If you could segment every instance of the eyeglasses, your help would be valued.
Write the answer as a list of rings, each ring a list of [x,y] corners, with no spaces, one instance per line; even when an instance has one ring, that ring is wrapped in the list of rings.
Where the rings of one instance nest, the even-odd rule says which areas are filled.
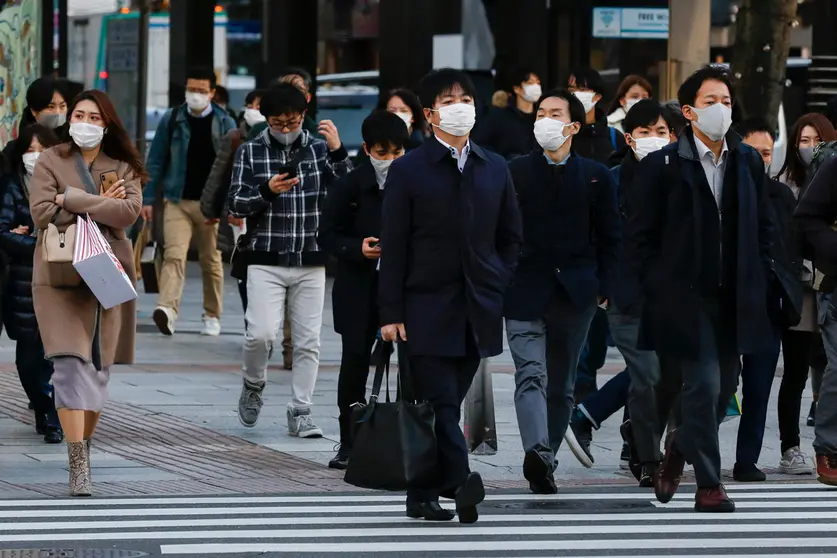
[[[301,123],[303,119],[303,115],[299,117],[291,120],[280,120],[277,118],[268,118],[268,124],[271,128],[279,130],[286,130],[290,131],[298,127]]]

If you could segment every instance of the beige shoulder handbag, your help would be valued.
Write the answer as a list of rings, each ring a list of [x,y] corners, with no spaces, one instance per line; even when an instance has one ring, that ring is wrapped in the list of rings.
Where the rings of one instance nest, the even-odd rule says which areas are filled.
[[[43,244],[47,263],[72,263],[75,241],[76,223],[70,224],[64,232],[59,231],[54,222],[61,210],[59,209],[55,214],[52,220],[48,225],[45,235]]]

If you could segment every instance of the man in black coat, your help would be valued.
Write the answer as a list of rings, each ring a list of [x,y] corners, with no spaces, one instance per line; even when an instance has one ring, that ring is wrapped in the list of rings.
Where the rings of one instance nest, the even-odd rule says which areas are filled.
[[[665,457],[655,479],[655,493],[661,502],[669,502],[678,488],[686,460],[694,466],[697,484],[695,510],[709,512],[730,512],[736,509],[720,482],[721,463],[717,428],[730,398],[736,389],[741,355],[760,350],[772,333],[767,311],[767,283],[772,237],[771,213],[767,201],[767,179],[761,157],[734,133],[728,134],[734,97],[731,77],[726,69],[708,66],[690,75],[677,93],[684,115],[691,123],[678,142],[649,155],[640,164],[628,198],[630,210],[626,247],[645,296],[639,346],[676,361],[683,378],[682,424],[667,437]]]
[[[521,241],[521,224],[514,188],[504,159],[468,140],[475,121],[475,86],[466,74],[449,68],[429,73],[421,82],[420,97],[426,117],[433,127],[434,136],[391,166],[386,183],[382,217],[379,299],[382,336],[386,341],[407,340],[411,375],[418,399],[430,402],[434,408],[439,460],[440,484],[433,490],[410,490],[407,495],[407,515],[432,520],[451,520],[454,514],[439,507],[438,496],[454,497],[460,522],[471,523],[478,520],[477,505],[484,499],[484,488],[479,474],[469,472],[467,447],[459,423],[461,406],[481,359],[502,353],[502,299],[518,258]]]
[[[331,189],[326,199],[317,240],[321,248],[338,259],[332,293],[335,331],[342,337],[342,352],[337,395],[339,411],[340,449],[328,465],[332,468],[345,469],[351,454],[352,442],[351,421],[352,405],[365,402],[366,383],[371,362],[371,350],[376,338],[379,324],[377,296],[380,249],[378,245],[381,227],[381,210],[385,180],[391,163],[403,155],[409,138],[407,129],[399,117],[385,110],[377,110],[365,119],[362,126],[363,148],[369,158]]]
[[[598,305],[605,303],[610,295],[617,259],[621,230],[614,183],[610,172],[605,166],[572,153],[573,141],[584,118],[583,104],[564,88],[545,94],[536,106],[535,137],[542,148],[511,162],[509,166],[517,192],[524,225],[524,247],[512,284],[506,294],[504,313],[509,344],[516,366],[515,404],[524,450],[524,474],[534,493],[553,493],[557,491],[553,476],[555,457],[567,429],[573,407],[575,378],[579,355]]]

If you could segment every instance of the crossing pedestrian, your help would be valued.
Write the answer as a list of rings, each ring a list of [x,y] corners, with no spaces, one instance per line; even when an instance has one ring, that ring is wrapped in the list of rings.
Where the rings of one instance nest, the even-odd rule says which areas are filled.
[[[621,226],[613,177],[605,166],[580,156],[574,150],[574,142],[585,118],[583,103],[564,88],[546,93],[535,105],[536,115],[534,134],[541,148],[509,164],[523,217],[524,243],[520,260],[505,298],[504,311],[509,347],[515,362],[515,404],[525,456],[523,466],[524,474],[534,493],[553,493],[557,491],[553,476],[555,458],[568,427],[573,405],[579,355],[595,312],[612,296],[621,234]]]
[[[618,87],[607,118],[607,124],[622,133],[631,133],[623,127],[623,123],[630,109],[642,100],[651,98],[653,93],[653,88],[646,78],[638,75],[629,75],[623,79]]]
[[[459,426],[461,406],[481,360],[502,353],[502,312],[503,296],[520,252],[521,237],[520,218],[514,188],[504,159],[469,140],[476,118],[475,87],[468,75],[450,68],[430,72],[421,82],[419,96],[435,136],[391,165],[388,173],[382,210],[381,263],[379,282],[379,309],[384,341],[406,341],[412,380],[418,399],[430,402],[434,408],[439,461],[439,481],[435,487],[407,492],[407,516],[438,521],[451,520],[455,515],[439,505],[438,497],[454,498],[461,523],[478,521],[477,505],[485,498],[481,475],[470,470],[465,439]]]
[[[535,120],[535,104],[539,101],[542,94],[541,80],[535,72],[527,68],[516,70],[510,79],[512,95],[508,104],[501,108],[491,107],[486,114],[479,119],[474,131],[474,140],[483,146],[501,155],[507,160],[520,156],[528,155],[537,145],[533,132]]]
[[[731,76],[726,69],[709,65],[694,73],[682,83],[677,95],[684,115],[692,124],[675,143],[651,154],[640,163],[628,200],[631,211],[627,244],[632,247],[632,272],[640,279],[645,302],[641,324],[639,347],[673,359],[682,374],[682,424],[667,435],[665,456],[655,479],[655,494],[661,502],[669,502],[678,489],[686,460],[694,465],[697,484],[695,510],[707,512],[732,512],[736,507],[722,486],[718,429],[728,402],[735,391],[740,367],[739,355],[758,351],[771,334],[766,305],[772,227],[766,199],[768,187],[763,162],[755,150],[742,144],[737,134],[729,132],[734,95]]]
[[[267,364],[284,321],[286,300],[294,343],[292,394],[286,413],[289,435],[305,438],[322,436],[322,429],[315,424],[311,412],[319,364],[320,336],[326,281],[325,273],[326,253],[320,250],[316,239],[327,190],[353,168],[333,121],[321,121],[317,130],[326,140],[315,138],[302,127],[308,104],[305,95],[292,84],[281,84],[263,94],[260,109],[269,126],[257,138],[243,144],[235,159],[229,196],[230,213],[235,218],[246,218],[248,222],[247,238],[240,255],[246,264],[247,292],[246,328],[244,345],[243,384],[238,406],[238,416],[244,426],[255,427],[262,407],[262,394],[267,381]]]
[[[318,239],[320,247],[337,259],[337,264],[332,292],[335,331],[340,334],[342,343],[340,372],[338,378],[337,401],[339,412],[340,444],[337,454],[329,463],[330,468],[345,469],[351,456],[352,444],[352,412],[354,404],[366,404],[366,387],[371,361],[371,352],[379,330],[379,315],[377,298],[381,227],[381,208],[388,171],[392,163],[403,155],[409,139],[408,131],[401,118],[386,110],[376,110],[364,120],[362,127],[363,147],[368,159],[332,188],[326,199]]]
[[[47,228],[52,224],[62,231],[76,223],[76,214],[87,214],[99,227],[132,284],[136,282],[132,244],[125,232],[139,217],[142,201],[142,183],[146,178],[142,160],[109,98],[103,92],[92,90],[77,96],[69,110],[71,142],[52,147],[41,154],[35,167],[29,191],[32,220],[39,233],[35,251],[33,278],[33,302],[46,357],[52,360],[55,405],[66,437],[69,456],[69,489],[71,497],[91,495],[90,444],[108,395],[107,389],[111,367],[115,364],[133,363],[136,313],[135,300],[105,310],[70,263],[48,262],[44,246]],[[105,176],[114,172],[119,181],[105,189]],[[103,191],[100,196],[90,191]]]

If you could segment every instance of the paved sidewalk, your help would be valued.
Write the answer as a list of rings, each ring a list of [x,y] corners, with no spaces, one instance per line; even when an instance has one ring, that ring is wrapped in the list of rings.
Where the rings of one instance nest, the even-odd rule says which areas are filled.
[[[94,479],[98,495],[266,493],[352,490],[341,479],[341,475],[324,467],[337,444],[336,396],[339,338],[333,331],[329,292],[322,335],[322,362],[313,415],[326,434],[321,440],[300,440],[287,436],[285,412],[292,374],[281,369],[277,358],[270,372],[262,416],[256,428],[248,429],[239,424],[235,410],[240,388],[239,374],[243,318],[235,284],[227,283],[222,335],[217,338],[200,337],[200,284],[196,268],[191,265],[177,334],[171,339],[158,334],[150,319],[155,297],[140,294],[136,365],[115,367],[110,386],[111,395],[94,446]],[[14,345],[4,336],[0,342],[0,498],[62,496],[66,493],[66,451],[63,445],[47,446],[35,434],[14,369]],[[491,361],[500,451],[495,456],[472,456],[472,464],[493,488],[525,488],[520,466],[521,450],[513,404],[513,366],[507,353]],[[559,482],[564,485],[632,483],[630,475],[618,469],[620,412],[595,433],[595,469],[583,469],[565,448],[560,455]],[[779,448],[776,413],[777,379],[773,394],[761,463],[769,470],[777,465]],[[721,426],[724,468],[733,466],[737,420]],[[599,384],[624,367],[618,353],[611,350]],[[810,453],[813,429],[802,426],[804,450]],[[771,473],[771,480],[811,480],[811,476],[791,479]],[[811,397],[807,394],[802,407],[807,410]]]

